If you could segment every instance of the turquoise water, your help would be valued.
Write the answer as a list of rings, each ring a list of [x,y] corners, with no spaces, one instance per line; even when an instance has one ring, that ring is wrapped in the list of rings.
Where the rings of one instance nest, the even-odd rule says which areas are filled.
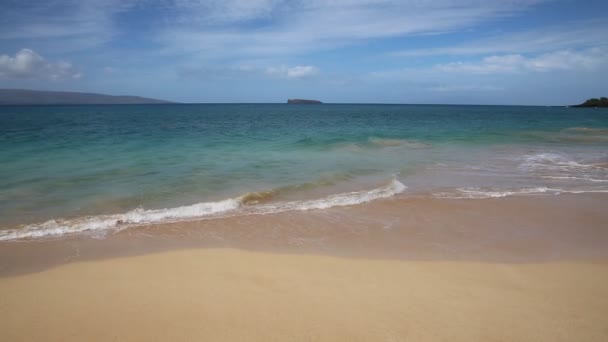
[[[0,106],[0,239],[54,235],[75,231],[110,229],[125,225],[240,212],[271,212],[285,210],[320,209],[337,205],[348,205],[391,196],[428,196],[452,198],[481,198],[533,193],[608,192],[608,110],[546,107],[485,106],[375,105],[209,104],[199,105],[52,106]]]

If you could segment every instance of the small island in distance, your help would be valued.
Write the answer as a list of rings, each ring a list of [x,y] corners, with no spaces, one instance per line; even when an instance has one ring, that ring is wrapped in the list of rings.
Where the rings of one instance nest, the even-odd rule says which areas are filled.
[[[317,100],[298,99],[288,99],[287,103],[290,104],[322,104],[322,102]]]
[[[584,103],[577,105],[570,106],[575,108],[592,107],[594,108],[599,107],[608,107],[608,98],[604,97],[600,97],[602,98],[593,98],[586,100]]]
[[[118,96],[102,94],[75,92],[53,91],[45,91],[21,89],[0,89],[0,105],[94,105],[117,104],[167,104],[172,102],[163,100],[134,96]]]

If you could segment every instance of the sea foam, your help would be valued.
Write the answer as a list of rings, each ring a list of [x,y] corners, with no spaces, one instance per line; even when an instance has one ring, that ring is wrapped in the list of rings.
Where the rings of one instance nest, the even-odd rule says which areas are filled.
[[[355,205],[364,203],[384,198],[388,198],[403,192],[407,187],[396,179],[393,179],[389,184],[383,187],[365,191],[358,191],[333,195],[320,199],[297,201],[279,202],[262,205],[255,208],[255,213],[276,213],[288,211],[301,210],[326,209],[333,207]]]
[[[73,219],[59,220],[50,220],[43,223],[29,225],[19,228],[0,231],[0,241],[56,237],[83,232],[101,232],[118,231],[131,227],[149,224],[174,222],[232,215],[270,214],[289,211],[323,209],[339,206],[357,205],[379,199],[391,197],[406,190],[406,186],[394,178],[388,185],[370,190],[331,195],[327,197],[313,200],[291,201],[271,203],[260,205],[247,205],[251,195],[246,195],[214,202],[207,202],[173,208],[145,210],[140,208],[121,214],[91,216]]]
[[[168,221],[184,219],[189,219],[217,214],[234,210],[240,206],[240,202],[236,199],[221,200],[223,201],[199,203],[192,205],[163,209],[145,210],[140,208],[121,214],[91,216],[65,220],[50,220],[43,223],[29,225],[15,229],[0,231],[0,241],[58,236],[75,233],[91,231],[102,231],[112,229],[120,229],[135,225],[140,225]]]
[[[608,189],[566,189],[543,187],[537,187],[533,188],[525,188],[514,190],[501,190],[472,188],[459,188],[452,192],[439,192],[434,194],[434,197],[448,199],[482,199],[499,198],[511,196],[524,195],[547,194],[553,194],[557,195],[562,194],[603,193],[608,193]]]

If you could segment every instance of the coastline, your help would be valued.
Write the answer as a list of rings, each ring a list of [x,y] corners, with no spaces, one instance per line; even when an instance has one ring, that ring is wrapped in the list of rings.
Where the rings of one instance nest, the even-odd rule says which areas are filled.
[[[5,340],[38,341],[250,340],[381,341],[569,341],[573,340],[602,341],[608,339],[608,264],[607,194],[564,194],[480,199],[390,198],[352,206],[142,226],[101,237],[81,234],[60,239],[0,242],[0,337]]]
[[[608,194],[524,195],[484,199],[395,198],[383,199],[361,204],[316,210],[292,211],[273,214],[239,216],[137,226],[100,235],[95,231],[49,239],[31,239],[0,242],[0,277],[36,272],[67,263],[155,253],[173,250],[205,248],[233,248],[252,251],[288,254],[310,254],[369,259],[493,262],[507,263],[580,262],[608,260],[608,231],[605,227],[608,220]]]

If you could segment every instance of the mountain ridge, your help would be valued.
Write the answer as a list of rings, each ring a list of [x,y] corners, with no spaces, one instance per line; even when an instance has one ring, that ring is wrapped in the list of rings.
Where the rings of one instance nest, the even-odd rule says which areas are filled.
[[[95,93],[60,91],[46,91],[26,89],[0,89],[0,105],[67,105],[92,104],[166,104],[175,102],[138,96],[126,95],[112,95]]]

